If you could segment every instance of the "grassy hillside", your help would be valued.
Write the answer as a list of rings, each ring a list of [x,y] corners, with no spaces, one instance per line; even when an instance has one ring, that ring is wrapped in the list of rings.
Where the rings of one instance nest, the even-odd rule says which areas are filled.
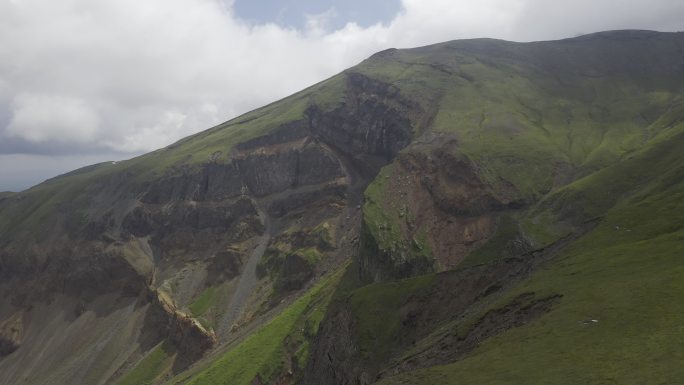
[[[557,259],[509,292],[492,307],[501,307],[522,293],[555,293],[563,295],[559,304],[538,320],[486,340],[463,360],[386,379],[381,384],[540,384],[617,383],[622,384],[677,383],[682,375],[684,329],[680,326],[683,309],[678,300],[684,293],[682,258],[684,251],[684,157],[680,150],[684,145],[684,126],[679,124],[655,138],[649,146],[619,163],[578,181],[552,195],[540,204],[540,209],[549,208],[564,216],[569,209],[579,218],[602,217],[600,225],[562,252]]]
[[[516,43],[487,39],[454,41],[416,49],[384,51],[338,75],[291,96],[146,155],[126,161],[94,165],[57,177],[19,194],[0,193],[0,273],[19,271],[38,281],[11,299],[27,309],[43,305],[33,291],[55,274],[49,293],[63,291],[70,279],[95,287],[89,276],[113,283],[100,292],[76,291],[76,319],[89,310],[88,302],[117,290],[148,304],[136,289],[159,288],[172,304],[221,334],[217,345],[186,371],[180,371],[182,344],[163,334],[134,356],[141,359],[117,380],[122,384],[277,384],[346,382],[364,384],[476,384],[677,383],[684,353],[682,258],[684,247],[684,33],[617,31],[552,42]],[[259,274],[247,278],[238,320],[222,323],[249,263]],[[220,190],[201,198],[191,192],[209,186],[210,178]],[[145,275],[127,265],[137,260],[150,266]],[[117,248],[137,254],[122,262]],[[151,316],[148,332],[164,322]],[[325,351],[317,369],[314,351]],[[91,260],[111,262],[109,271]],[[238,146],[259,137],[253,147]],[[17,309],[0,301],[0,310]],[[256,187],[246,193],[247,181]]]
[[[276,382],[281,377],[291,382],[299,376],[308,358],[310,341],[317,331],[335,287],[346,267],[321,281],[284,310],[272,320],[235,347],[217,358],[206,367],[200,369],[198,373],[191,373],[181,376],[172,382],[177,383],[217,385],[228,384],[248,384],[257,377],[266,382]]]
[[[514,185],[516,195],[522,198],[538,198],[553,188],[558,173],[581,176],[611,164],[659,133],[658,126],[651,126],[653,122],[681,100],[680,87],[684,82],[681,69],[670,65],[683,41],[681,34],[632,36],[625,31],[555,42],[517,43],[485,39],[455,41],[417,49],[384,51],[347,71],[361,73],[392,85],[403,95],[434,114],[432,121],[418,126],[433,133],[452,133],[457,136],[461,152],[477,162],[483,175],[494,185]],[[58,209],[86,212],[94,193],[112,178],[127,173],[126,190],[133,191],[142,183],[215,159],[227,159],[235,145],[273,130],[281,124],[303,118],[307,106],[316,105],[325,110],[334,108],[345,101],[343,73],[284,99],[187,138],[167,147],[128,161],[91,166],[48,181],[21,194],[22,199],[0,202],[0,231],[12,237],[19,233],[48,227]]]
[[[510,182],[523,197],[538,197],[553,187],[555,175],[559,169],[581,176],[611,164],[630,151],[638,148],[647,140],[657,135],[659,127],[650,125],[674,105],[680,103],[682,71],[667,64],[669,59],[678,60],[663,52],[675,53],[682,43],[680,39],[670,40],[631,38],[627,35],[606,33],[585,38],[562,41],[519,44],[493,40],[459,41],[406,51],[391,51],[362,63],[358,70],[396,84],[403,91],[428,104],[437,103],[435,117],[430,131],[456,134],[462,152],[474,159],[493,183]]]
[[[522,298],[556,298],[554,304],[535,318],[496,330],[451,361],[393,376],[386,374],[381,384],[675,383],[681,376],[684,335],[677,298],[684,293],[680,277],[684,241],[684,133],[681,88],[684,83],[683,70],[670,63],[681,61],[682,34],[665,37],[646,33],[609,33],[565,41],[519,44],[490,40],[457,41],[411,50],[381,52],[351,70],[392,85],[401,94],[432,114],[429,122],[416,122],[415,138],[429,147],[433,137],[455,137],[458,157],[472,162],[479,177],[495,194],[526,203],[522,208],[502,212],[496,234],[461,265],[475,267],[505,259],[504,247],[520,237],[534,247],[543,248],[591,222],[599,225],[566,247],[525,279],[449,318],[426,304],[413,312],[427,312],[426,330],[415,330],[408,305],[439,289],[437,281],[447,279],[431,274],[405,280],[374,284],[337,294],[353,316],[358,359],[366,367],[380,372],[436,346],[449,334],[464,341],[486,316],[516,304]],[[265,383],[274,383],[284,354],[281,341],[296,327],[316,288],[259,331],[192,377],[192,383],[247,383],[258,376]],[[389,189],[391,179],[404,177],[395,172],[396,163],[384,168],[367,190],[363,213],[368,232],[381,249],[392,254],[403,244],[411,257],[430,258],[431,251],[421,236],[403,240],[400,222],[412,220],[402,208],[417,204]],[[208,155],[214,149],[201,143],[213,143],[223,131],[213,130],[187,141],[193,153]],[[278,117],[296,118],[311,100],[298,95],[280,107]],[[338,76],[319,87],[332,107],[339,102],[333,95],[340,85]],[[432,311],[439,322],[428,320]]]
[[[684,43],[681,33],[671,40],[647,33],[613,32],[555,42],[517,43],[483,39],[450,42],[411,50],[391,50],[377,54],[354,69],[392,83],[402,92],[435,111],[429,130],[417,134],[419,142],[429,143],[431,135],[452,136],[458,142],[455,156],[467,158],[475,164],[478,176],[494,189],[494,194],[510,201],[535,202],[553,190],[618,162],[644,146],[681,117],[683,101],[680,90],[684,82],[683,69],[668,63],[678,62],[679,49]],[[382,250],[397,250],[397,244],[410,244],[413,239],[401,239],[398,223],[405,220],[402,207],[411,207],[410,195],[400,196],[387,187],[387,179],[406,177],[389,168],[368,188],[365,212],[369,229]],[[382,197],[391,197],[388,205]],[[406,246],[409,254],[416,254]]]
[[[103,163],[85,167],[49,180],[19,194],[0,192],[0,197],[22,197],[15,200],[0,201],[0,232],[7,240],[21,236],[31,239],[38,233],[52,231],[56,223],[57,216],[66,213],[75,221],[90,214],[94,196],[113,186],[108,185],[113,179],[120,182],[116,189],[130,194],[142,189],[140,185],[166,176],[180,174],[185,170],[205,164],[211,159],[215,161],[224,161],[229,158],[235,145],[265,134],[285,123],[303,119],[305,109],[313,103],[326,110],[337,105],[344,95],[344,83],[342,77],[337,76],[299,92],[283,100],[258,109],[158,150],[126,161]],[[122,195],[115,199],[124,199]]]

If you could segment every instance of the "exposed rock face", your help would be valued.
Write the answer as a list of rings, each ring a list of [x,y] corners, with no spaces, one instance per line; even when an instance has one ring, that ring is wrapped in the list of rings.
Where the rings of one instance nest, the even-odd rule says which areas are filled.
[[[128,231],[135,237],[150,237],[152,248],[157,252],[153,257],[159,263],[164,264],[166,260],[170,262],[195,258],[207,259],[218,253],[223,252],[230,244],[244,241],[258,235],[263,231],[263,227],[259,221],[257,212],[252,201],[245,197],[232,200],[226,200],[218,202],[204,202],[184,201],[163,205],[150,205],[138,206],[124,219],[123,229]]]
[[[400,150],[408,145],[413,138],[414,124],[411,119],[422,114],[419,105],[403,97],[395,86],[373,79],[358,73],[348,73],[346,77],[348,94],[347,101],[341,106],[330,112],[322,112],[315,106],[308,108],[307,115],[311,131],[319,138],[353,159],[356,166],[369,178],[374,177],[380,167],[390,161]]]
[[[301,254],[291,253],[285,256],[279,269],[278,275],[279,279],[275,282],[275,290],[290,291],[301,289],[304,285],[313,275],[313,270],[311,262],[306,259],[306,257]]]
[[[241,143],[237,144],[235,148],[239,151],[244,151],[253,150],[264,147],[267,147],[279,144],[290,143],[298,141],[303,138],[307,137],[310,133],[310,131],[304,120],[297,120],[285,123],[279,126],[271,132],[252,139],[247,140]]]
[[[353,316],[345,306],[340,304],[327,314],[320,329],[311,353],[311,358],[304,372],[303,385],[324,384],[355,385],[370,384],[373,379],[373,373],[369,373],[359,353],[359,348],[355,338],[356,334]]]
[[[437,144],[431,146],[421,145],[412,146],[409,152],[397,158],[398,173],[416,176],[420,175],[420,187],[428,193],[437,209],[453,216],[470,217],[493,211],[509,208],[513,202],[501,192],[497,192],[483,180],[477,169],[477,164],[459,151],[457,140],[443,137],[437,137],[433,139]]]
[[[433,365],[451,362],[476,347],[481,338],[485,338],[530,321],[543,314],[560,299],[556,296],[537,298],[532,294],[516,299],[503,308],[484,315],[465,335],[458,335],[456,330],[445,329],[443,335],[435,336],[441,340],[428,351],[422,351],[408,358],[404,357],[405,352],[414,347],[416,342],[434,331],[445,322],[467,316],[467,311],[478,304],[487,301],[489,297],[512,286],[528,275],[549,253],[540,252],[534,257],[521,257],[463,270],[445,272],[437,275],[429,290],[417,296],[406,298],[398,309],[392,309],[399,316],[401,325],[394,335],[396,356],[379,357],[369,360],[360,354],[366,347],[359,346],[359,334],[356,330],[356,321],[349,302],[341,302],[334,305],[326,316],[312,350],[312,357],[305,372],[304,384],[317,384],[326,383],[364,385],[370,384],[384,377]],[[391,370],[382,370],[377,366],[378,362],[391,362]],[[372,312],[373,308],[362,310]]]
[[[279,148],[260,148],[256,151],[251,152],[236,160],[239,169],[245,170],[243,176],[245,184],[254,196],[261,197],[286,190],[293,187],[318,184],[328,182],[343,176],[340,164],[326,149],[314,143],[305,143],[301,141],[292,143],[292,147],[286,148],[284,152]]]
[[[283,191],[295,184],[297,173],[298,154],[294,151],[278,152],[271,154],[251,154],[239,161],[239,167],[251,171],[245,175],[245,183],[251,192],[259,197],[265,196],[273,193]]]
[[[413,256],[407,256],[410,251],[398,249],[392,249],[388,250],[378,244],[378,241],[368,228],[368,224],[364,222],[360,240],[361,245],[357,258],[359,263],[358,268],[358,275],[363,282],[381,282],[393,279],[411,277],[427,273],[434,270],[434,262],[430,257],[421,255]],[[413,248],[409,244],[406,248]]]
[[[174,305],[169,302],[165,295],[157,291],[150,289],[148,293],[148,300],[150,301],[151,307],[147,314],[144,327],[148,333],[156,333],[159,339],[168,338],[177,348],[180,355],[179,359],[176,363],[177,369],[182,369],[187,365],[197,360],[208,350],[214,347],[217,343],[217,339],[214,333],[208,331],[193,318],[177,310]]]
[[[369,359],[360,353],[374,346],[361,346],[357,324],[358,316],[351,312],[353,298],[349,296],[331,305],[312,348],[312,357],[305,371],[303,385],[326,383],[364,385],[370,384],[380,379],[408,371],[446,363],[462,358],[483,340],[509,329],[532,321],[546,313],[562,299],[561,295],[554,294],[539,296],[534,293],[523,293],[500,307],[473,318],[477,311],[499,299],[503,293],[515,286],[558,255],[562,250],[592,229],[597,223],[586,223],[583,228],[541,249],[521,252],[516,256],[466,268],[438,273],[427,289],[413,292],[410,297],[402,298],[398,307],[383,310],[400,319],[400,327],[392,332],[393,347],[388,356]],[[415,344],[429,335],[432,340],[428,347],[422,348]],[[459,329],[459,322],[468,321],[473,324],[465,332]],[[375,285],[391,285],[391,281]],[[374,311],[363,307],[360,311]],[[374,303],[372,293],[369,303]]]
[[[442,336],[436,344],[405,359],[397,360],[391,368],[380,373],[378,377],[383,378],[421,368],[446,364],[462,358],[478,346],[481,341],[510,329],[521,326],[533,321],[549,311],[562,299],[562,295],[552,295],[540,298],[533,293],[524,293],[514,299],[503,307],[489,311],[477,320],[474,325],[462,335],[454,333]],[[414,318],[418,318],[417,305],[407,317],[407,323],[419,322]],[[500,287],[492,286],[492,290],[500,290]],[[419,327],[424,325],[414,325]]]
[[[331,184],[318,189],[308,191],[294,192],[282,198],[275,197],[267,208],[269,215],[279,218],[284,216],[289,213],[295,213],[305,208],[315,202],[328,202],[332,204],[343,201],[347,198],[347,193],[348,187],[345,185]]]
[[[0,323],[0,359],[4,356],[8,355],[18,349],[22,342],[24,330],[23,319],[23,312],[16,312],[14,315]]]
[[[339,161],[330,151],[323,147],[314,143],[309,143],[300,150],[298,154],[297,173],[297,178],[295,181],[295,186],[299,186],[314,185],[327,182],[345,176]]]
[[[384,224],[367,220],[362,235],[362,246],[359,256],[360,276],[366,281],[380,281],[413,276],[432,271],[440,271],[455,268],[469,252],[478,248],[491,237],[497,228],[499,211],[518,208],[526,203],[515,199],[515,190],[511,187],[494,189],[481,175],[475,162],[459,152],[457,139],[447,136],[433,136],[430,140],[413,144],[400,154],[391,165],[393,170],[382,181],[381,193],[396,198],[379,202],[387,223],[391,222],[394,227],[390,228]]]
[[[4,297],[12,299],[12,303],[18,307],[30,307],[33,302],[51,301],[55,296],[65,294],[89,301],[96,297],[113,292],[129,297],[136,297],[145,285],[132,266],[117,253],[101,242],[91,242],[63,240],[52,244],[50,249],[36,246],[12,257],[26,257],[23,263],[3,269],[4,282],[13,285],[13,290],[3,292]],[[31,262],[39,263],[29,267],[25,265]],[[46,254],[51,257],[46,259]]]
[[[385,282],[438,271],[429,289],[400,298],[400,305],[385,312],[399,319],[386,357],[368,359],[369,344],[359,337],[361,315],[348,305],[359,291],[344,288],[321,324],[303,380],[308,384],[367,384],[390,375],[459,359],[482,339],[535,319],[561,300],[558,296],[539,297],[529,292],[481,315],[475,312],[537,267],[547,251],[529,252],[532,247],[518,226],[502,243],[495,262],[476,261],[475,267],[453,272],[463,260],[499,234],[506,211],[525,208],[548,191],[602,168],[681,122],[682,34],[668,37],[639,32],[605,33],[602,38],[521,44],[487,40],[453,42],[408,51],[386,50],[354,69],[288,98],[142,157],[114,165],[94,165],[54,179],[28,192],[0,195],[0,365],[1,383],[17,384],[39,371],[38,383],[111,383],[163,340],[169,340],[180,354],[171,371],[181,370],[220,342],[237,340],[271,316],[274,304],[286,304],[317,279],[353,257],[360,284],[394,288]],[[308,341],[318,326],[318,317],[289,342],[281,374],[269,379],[257,374],[253,383],[293,383],[301,373],[301,339]],[[577,226],[592,218],[581,214],[584,199],[547,201]],[[470,317],[470,328],[431,335],[437,343],[418,350],[414,344],[459,317]],[[522,149],[540,150],[532,156],[514,156]],[[56,358],[72,341],[75,348]],[[362,191],[375,179],[365,198]],[[526,166],[540,167],[528,175]],[[87,354],[88,366],[79,362]]]
[[[297,186],[317,184],[327,182],[344,175],[339,164],[331,153],[320,145],[307,141],[307,132],[303,131],[303,121],[296,124],[287,124],[272,133],[238,145],[230,163],[210,162],[197,169],[191,168],[179,175],[167,177],[152,183],[142,199],[143,203],[155,204],[188,200],[197,201],[219,201],[249,193],[255,197],[262,197]]]
[[[382,165],[390,161],[413,137],[415,117],[423,113],[418,105],[401,96],[397,88],[357,73],[348,73],[346,77],[347,96],[344,103],[326,111],[312,104],[302,118],[279,125],[263,135],[239,143],[222,158],[220,151],[201,164],[175,163],[161,175],[142,180],[136,176],[142,171],[132,169],[95,180],[79,197],[79,202],[63,202],[55,214],[42,224],[50,238],[28,240],[33,247],[18,249],[16,244],[0,244],[0,275],[13,278],[30,277],[13,293],[17,306],[28,306],[57,292],[74,299],[80,304],[74,314],[83,313],[90,303],[105,295],[119,295],[149,303],[140,332],[140,353],[150,349],[164,339],[171,341],[181,355],[173,370],[179,370],[213,347],[217,339],[194,319],[180,310],[204,288],[218,286],[241,276],[251,254],[248,247],[266,231],[259,207],[277,223],[271,228],[274,236],[291,229],[315,229],[342,226],[358,218],[354,206],[360,203],[360,193]],[[337,251],[338,238],[344,235],[344,245],[359,237],[357,228],[346,228],[338,233],[318,230],[306,239],[292,239],[292,251],[281,255],[273,267],[272,283],[276,296],[305,287],[312,278],[343,260],[347,255]],[[187,293],[172,293],[177,276],[187,269],[203,271],[189,288]],[[2,353],[8,354],[19,346],[20,338],[2,334]],[[71,174],[93,172],[95,167]]]
[[[243,266],[243,259],[240,250],[229,249],[228,250],[216,253],[210,261],[207,269],[208,273],[206,284],[209,287],[216,285],[238,276],[242,270]]]

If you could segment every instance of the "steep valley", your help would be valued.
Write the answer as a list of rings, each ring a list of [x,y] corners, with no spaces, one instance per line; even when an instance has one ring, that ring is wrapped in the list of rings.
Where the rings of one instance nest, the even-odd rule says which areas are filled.
[[[478,384],[677,383],[683,374],[684,334],[682,316],[684,229],[684,33],[612,31],[557,41],[518,43],[487,39],[460,40],[413,49],[384,51],[335,76],[298,93],[159,150],[127,161],[97,164],[52,179],[20,193],[0,194],[0,384]]]

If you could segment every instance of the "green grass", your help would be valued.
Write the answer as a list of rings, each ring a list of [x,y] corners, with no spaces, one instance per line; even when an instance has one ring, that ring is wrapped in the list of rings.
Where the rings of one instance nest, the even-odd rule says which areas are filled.
[[[216,287],[211,287],[204,290],[200,295],[189,307],[193,317],[199,317],[208,311],[211,307],[215,305],[217,299],[218,291]]]
[[[336,232],[336,228],[327,221],[322,223],[311,229],[310,233],[312,237],[318,240],[318,245],[327,248],[333,248]]]
[[[322,260],[322,256],[320,252],[317,248],[313,247],[308,247],[310,248],[301,249],[296,252],[300,253],[312,266],[315,265]]]
[[[305,262],[309,269],[313,269],[324,257],[322,252],[316,247],[309,247],[300,249],[288,250],[284,250],[278,249],[276,244],[276,247],[269,249],[257,266],[257,277],[262,278],[267,276],[274,281],[277,287],[280,280],[288,278],[283,268],[287,258],[294,258]]]
[[[148,385],[153,383],[156,378],[172,365],[175,350],[170,342],[164,341],[147,354],[135,367],[119,380],[118,385]]]
[[[469,267],[489,262],[508,256],[506,250],[511,241],[519,237],[519,230],[517,221],[511,213],[500,217],[496,233],[481,247],[472,252],[459,264],[459,268]]]
[[[569,219],[580,222],[592,219],[600,216],[622,199],[636,192],[643,196],[658,192],[669,187],[672,183],[681,180],[684,175],[682,168],[681,149],[684,142],[684,125],[680,124],[665,131],[650,142],[640,150],[633,153],[623,161],[592,174],[560,189],[542,200],[540,204],[541,213],[550,211],[556,214],[561,219]]]
[[[684,328],[683,324],[684,304],[680,299],[684,292],[684,197],[684,158],[680,150],[683,137],[680,127],[674,127],[641,151],[619,163],[568,187],[572,193],[559,191],[554,198],[555,207],[573,204],[578,198],[587,206],[581,217],[602,216],[601,224],[563,251],[555,263],[542,269],[491,306],[497,307],[525,292],[563,294],[562,300],[550,312],[534,322],[488,339],[464,359],[450,364],[428,368],[390,378],[379,384],[675,384],[684,376]],[[583,322],[592,318],[599,322],[587,324]]]
[[[387,190],[388,180],[402,178],[401,174],[391,164],[382,168],[379,174],[367,188],[364,193],[365,201],[363,207],[363,220],[369,234],[373,239],[379,250],[367,250],[371,253],[381,251],[392,257],[392,263],[397,265],[416,260],[432,260],[431,250],[427,241],[427,235],[418,229],[415,236],[409,238],[402,229],[401,224],[411,222],[410,214],[406,208],[409,202],[405,202],[393,192]],[[391,196],[391,200],[386,199]]]
[[[681,98],[677,88],[667,84],[666,75],[657,72],[646,74],[632,73],[630,69],[619,71],[607,70],[605,76],[584,76],[606,64],[590,60],[577,59],[586,53],[595,54],[592,46],[574,48],[583,53],[547,49],[543,58],[536,58],[540,62],[563,57],[561,66],[554,60],[555,77],[540,69],[537,62],[530,62],[528,54],[539,54],[535,45],[515,46],[505,42],[477,42],[461,41],[374,57],[361,64],[356,70],[396,85],[403,94],[417,101],[428,101],[439,106],[431,130],[437,132],[456,134],[460,150],[476,162],[492,186],[500,188],[510,185],[516,188],[517,198],[538,198],[552,189],[557,165],[566,165],[582,176],[614,163],[627,153],[640,147],[646,139],[658,133],[658,127],[649,126],[660,114],[667,113]],[[603,60],[651,62],[650,57],[639,57],[636,53],[620,46],[612,59],[601,56]],[[450,76],[435,69],[434,64],[452,72]],[[472,47],[476,44],[493,47],[489,50]],[[641,48],[647,51],[657,48],[653,46]]]
[[[601,226],[563,255],[562,261],[551,268],[538,273],[511,295],[526,291],[554,291],[565,295],[553,311],[534,323],[512,330],[484,342],[475,353],[465,360],[416,372],[388,380],[386,384],[565,384],[594,383],[642,384],[678,383],[684,373],[681,363],[684,358],[684,328],[682,324],[684,305],[679,299],[684,292],[684,280],[680,279],[684,271],[684,233],[681,229],[684,220],[679,213],[667,219],[679,224],[680,230],[639,241],[639,232],[668,231],[669,225],[661,226],[654,222],[617,232],[609,223]],[[684,213],[684,194],[676,197],[676,209]],[[672,204],[669,196],[666,203],[656,200],[642,208]],[[586,325],[582,321],[595,318],[599,323]],[[612,220],[625,219],[624,214],[617,214]]]
[[[377,240],[380,247],[391,248],[391,241],[398,236],[399,229],[395,227],[389,227],[387,232],[389,236],[385,237],[381,233],[385,226],[391,226],[395,224],[393,220],[389,217],[389,213],[384,206],[387,180],[394,176],[394,168],[391,164],[382,168],[377,176],[369,185],[364,193],[365,200],[363,208],[363,212],[364,220],[375,239]],[[383,242],[386,237],[388,239],[387,245]]]
[[[305,325],[310,329],[309,333],[314,334],[318,327],[331,296],[336,283],[345,269],[339,271],[324,279],[303,295],[267,324],[252,334],[247,339],[225,354],[217,359],[207,368],[193,378],[189,383],[207,385],[229,384],[234,385],[249,384],[258,374],[263,380],[268,380],[284,365],[283,361],[286,357],[284,343],[286,337],[298,334],[297,325]],[[307,357],[308,347],[308,341],[304,341],[300,334],[299,358],[303,364]]]
[[[398,332],[401,328],[401,317],[399,313],[401,307],[410,295],[419,295],[426,292],[432,288],[434,281],[434,275],[427,275],[400,281],[368,285],[352,292],[349,302],[350,309],[355,318],[359,350],[363,358],[373,363],[380,363],[387,359],[399,344],[400,337]]]
[[[105,163],[95,166],[89,166],[87,173],[78,173],[50,180],[19,194],[12,195],[0,209],[0,231],[6,238],[13,238],[23,233],[24,237],[32,238],[36,233],[40,234],[46,232],[56,221],[55,215],[58,208],[63,207],[64,211],[75,206],[85,206],[83,196],[92,180],[90,176],[96,175],[104,177],[113,174],[118,168],[114,165]],[[77,210],[70,210],[70,216],[77,221],[81,220]],[[27,233],[30,229],[31,233]]]

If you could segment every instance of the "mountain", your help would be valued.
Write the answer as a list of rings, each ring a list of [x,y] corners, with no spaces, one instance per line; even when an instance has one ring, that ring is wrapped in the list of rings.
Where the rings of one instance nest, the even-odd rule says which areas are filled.
[[[18,194],[0,194],[0,384],[478,384],[677,383],[682,376],[684,264],[684,33],[611,31],[557,41],[518,43],[487,39],[460,40],[414,49],[381,51],[351,69],[291,96],[149,154],[131,160],[94,165],[54,178]]]

